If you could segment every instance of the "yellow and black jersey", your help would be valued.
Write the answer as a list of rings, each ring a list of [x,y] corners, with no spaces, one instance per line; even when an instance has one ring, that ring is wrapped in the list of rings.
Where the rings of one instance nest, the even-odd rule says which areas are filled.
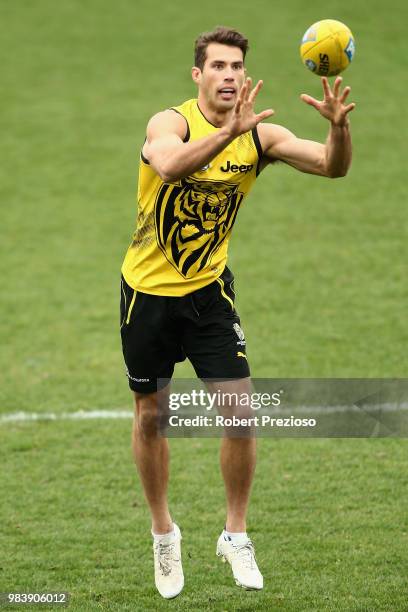
[[[167,296],[182,296],[208,285],[221,275],[226,265],[228,242],[239,208],[244,197],[250,190],[256,178],[262,153],[256,128],[234,140],[206,166],[184,179],[171,183],[164,183],[142,154],[139,169],[137,227],[122,266],[122,273],[129,286],[144,293]],[[183,115],[187,123],[187,132],[185,140],[193,141],[214,133],[219,129],[208,122],[200,110],[196,98],[171,109]]]

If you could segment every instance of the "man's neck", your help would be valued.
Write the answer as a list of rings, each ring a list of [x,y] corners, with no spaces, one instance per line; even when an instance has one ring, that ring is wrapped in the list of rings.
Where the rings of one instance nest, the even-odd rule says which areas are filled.
[[[198,99],[198,105],[201,112],[204,116],[207,121],[215,127],[220,128],[224,126],[227,122],[231,114],[233,109],[231,109],[224,111],[218,111],[210,107],[203,98],[199,96]]]

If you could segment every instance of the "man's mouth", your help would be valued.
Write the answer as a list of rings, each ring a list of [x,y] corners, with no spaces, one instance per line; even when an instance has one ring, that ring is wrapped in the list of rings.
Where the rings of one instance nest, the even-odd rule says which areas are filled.
[[[232,99],[236,92],[236,91],[234,87],[223,87],[218,90],[218,92],[224,100],[228,100]]]

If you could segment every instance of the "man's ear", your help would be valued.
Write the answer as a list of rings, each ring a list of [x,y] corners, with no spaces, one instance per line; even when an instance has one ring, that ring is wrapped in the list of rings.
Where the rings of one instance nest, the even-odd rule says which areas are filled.
[[[193,81],[198,85],[200,84],[201,80],[201,75],[202,73],[199,67],[194,66],[191,70],[191,73]]]

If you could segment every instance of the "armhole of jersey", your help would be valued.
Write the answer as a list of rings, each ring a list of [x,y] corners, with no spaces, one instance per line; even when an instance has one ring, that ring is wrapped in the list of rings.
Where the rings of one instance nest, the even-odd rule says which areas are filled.
[[[143,155],[143,147],[146,142],[147,138],[145,138],[145,139],[142,146],[140,153],[141,157],[142,160],[145,164],[150,165],[150,163],[148,159]]]
[[[258,133],[257,126],[255,126],[252,130],[252,134],[258,155],[258,161],[256,171],[256,176],[258,176],[260,172],[260,166],[263,155],[263,152]]]
[[[177,110],[174,108],[172,107],[168,110],[171,110],[183,117],[186,123],[186,134],[183,140],[184,143],[188,142],[190,138],[190,130],[188,122],[185,116]]]

